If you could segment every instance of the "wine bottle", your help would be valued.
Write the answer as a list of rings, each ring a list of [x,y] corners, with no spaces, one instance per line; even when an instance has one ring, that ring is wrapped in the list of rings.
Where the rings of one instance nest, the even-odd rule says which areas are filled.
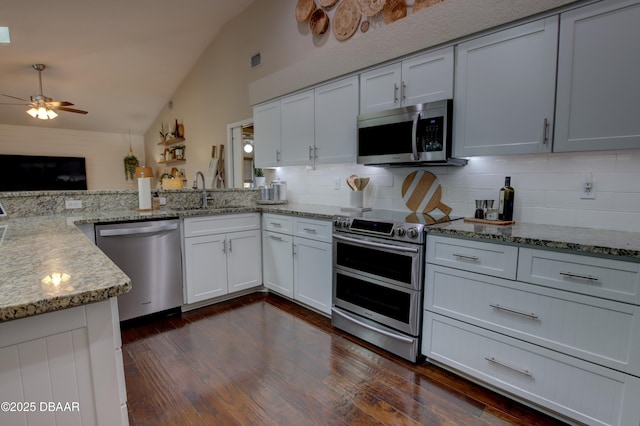
[[[500,189],[499,198],[498,219],[500,220],[509,221],[513,220],[513,214],[514,202],[515,190],[511,186],[511,177],[505,177],[505,186]]]

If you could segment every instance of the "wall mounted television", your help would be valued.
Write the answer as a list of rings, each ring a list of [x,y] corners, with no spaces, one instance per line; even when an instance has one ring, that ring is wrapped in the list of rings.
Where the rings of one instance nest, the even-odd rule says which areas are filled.
[[[0,154],[0,169],[6,178],[0,180],[0,192],[12,191],[87,190],[87,185],[85,157],[77,157],[38,156],[24,155],[10,155]]]

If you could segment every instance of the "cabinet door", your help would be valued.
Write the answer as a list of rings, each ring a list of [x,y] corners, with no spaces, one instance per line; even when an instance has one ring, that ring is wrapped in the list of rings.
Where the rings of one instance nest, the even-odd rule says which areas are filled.
[[[303,238],[294,237],[294,298],[299,301],[316,309],[327,314],[331,314],[332,290],[332,244]]]
[[[280,101],[278,100],[254,107],[253,111],[254,131],[254,144],[255,148],[254,155],[256,167],[268,167],[279,166],[280,154],[281,128],[281,110]]]
[[[554,108],[558,22],[558,16],[553,16],[461,43],[457,50],[457,65],[455,78],[456,90],[454,98],[454,156],[500,155],[549,152],[551,148],[551,133]]]
[[[561,14],[558,72],[558,86],[554,151],[608,150],[640,148],[640,108],[637,103],[640,98],[640,85],[637,80],[640,75],[640,56],[638,50],[638,41],[640,37],[640,1],[603,1]]]
[[[313,164],[314,130],[314,94],[313,89],[305,92],[281,99],[281,166],[302,165]]]
[[[415,57],[402,62],[402,106],[413,105],[440,100],[453,98],[453,82],[454,68],[453,47],[449,47]]]
[[[194,303],[227,294],[227,284],[226,241],[225,234],[219,234],[199,237],[185,238],[185,273],[186,303]]]
[[[227,253],[228,289],[230,293],[262,285],[261,237],[260,230],[252,230],[227,234]]]
[[[397,63],[365,72],[360,75],[360,114],[365,114],[399,107],[401,105],[400,100],[401,78],[401,63]]]
[[[356,159],[357,124],[357,118],[359,110],[359,101],[358,97],[359,89],[358,77],[356,76],[326,85],[315,89],[315,164],[355,163]]]
[[[293,298],[293,236],[273,232],[263,231],[262,235],[263,257],[263,283],[269,289],[288,297]]]

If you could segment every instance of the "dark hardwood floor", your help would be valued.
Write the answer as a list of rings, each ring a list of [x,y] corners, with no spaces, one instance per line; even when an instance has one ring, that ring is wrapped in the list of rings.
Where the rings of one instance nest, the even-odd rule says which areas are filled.
[[[180,315],[125,324],[122,328],[123,352],[128,399],[130,425],[229,425],[233,424],[270,425],[405,425],[558,425],[562,423],[427,363],[413,364],[359,341],[331,327],[330,320],[280,297],[259,293]]]

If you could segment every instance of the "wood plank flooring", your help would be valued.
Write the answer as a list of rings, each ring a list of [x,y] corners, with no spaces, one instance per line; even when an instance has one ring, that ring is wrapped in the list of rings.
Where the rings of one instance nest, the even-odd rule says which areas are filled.
[[[130,424],[135,425],[437,425],[558,425],[563,423],[424,362],[417,365],[407,362],[332,328],[328,319],[278,296],[258,293],[181,315],[122,324],[123,350]]]

